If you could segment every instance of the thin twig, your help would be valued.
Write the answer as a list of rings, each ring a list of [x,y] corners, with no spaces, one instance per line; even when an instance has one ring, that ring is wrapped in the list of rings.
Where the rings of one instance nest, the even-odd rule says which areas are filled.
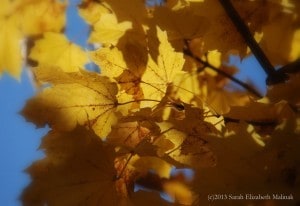
[[[245,83],[231,75],[222,70],[219,69],[209,63],[210,62],[205,61],[198,57],[193,55],[189,49],[185,49],[183,53],[191,57],[200,63],[205,67],[209,68],[214,71],[226,77],[242,87],[256,96],[260,98],[262,98],[262,95],[257,91],[256,90]]]
[[[278,73],[268,59],[263,51],[255,40],[249,29],[232,4],[230,0],[219,0],[220,3],[224,9],[226,13],[231,20],[235,26],[237,30],[241,35],[247,44],[258,61],[268,76],[268,79],[267,84],[274,84],[278,83],[283,82],[287,79],[286,75],[282,73]]]

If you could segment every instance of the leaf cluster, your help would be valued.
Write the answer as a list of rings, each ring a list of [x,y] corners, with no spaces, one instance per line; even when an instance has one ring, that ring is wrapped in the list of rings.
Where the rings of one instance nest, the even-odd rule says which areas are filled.
[[[252,53],[245,40],[218,0],[172,0],[152,5],[141,0],[130,0],[130,3],[117,0],[82,0],[77,11],[91,28],[88,40],[96,49],[88,51],[73,43],[62,33],[65,23],[66,2],[51,0],[40,1],[32,0],[5,1],[0,10],[0,70],[8,70],[14,77],[19,77],[22,61],[21,46],[17,42],[26,38],[28,53],[22,57],[30,64],[39,92],[25,104],[22,115],[39,127],[49,126],[51,130],[43,139],[40,148],[45,151],[46,157],[33,163],[27,170],[33,181],[23,192],[22,199],[24,205],[185,205],[209,205],[207,196],[211,194],[267,194],[275,193],[294,194],[292,204],[300,201],[299,165],[300,127],[299,104],[299,73],[292,74],[287,81],[269,86],[266,96],[261,96],[250,86],[232,76],[239,71],[236,67],[228,66],[228,56],[235,54],[242,59]],[[299,31],[298,24],[299,2],[270,0],[265,1],[235,0],[231,2],[272,65],[288,65],[299,58]],[[244,200],[237,201],[219,201],[217,205],[247,204],[278,205],[275,200]],[[196,173],[191,181],[183,173],[173,174],[174,169],[191,169]],[[84,65],[90,61],[100,67],[101,73],[86,70]],[[233,81],[247,90],[228,90]],[[163,193],[169,195],[173,202],[166,201],[159,196]],[[136,191],[136,187],[147,189]]]

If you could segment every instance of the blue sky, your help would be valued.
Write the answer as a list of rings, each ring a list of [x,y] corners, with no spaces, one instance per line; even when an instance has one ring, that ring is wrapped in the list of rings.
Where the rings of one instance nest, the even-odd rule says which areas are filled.
[[[26,121],[19,113],[25,104],[26,100],[33,96],[35,92],[35,90],[27,73],[24,69],[20,81],[18,81],[6,74],[0,77],[0,140],[0,146],[0,205],[7,206],[14,206],[21,205],[18,199],[24,187],[29,184],[30,180],[29,176],[23,171],[35,160],[42,157],[43,153],[38,150],[41,138],[47,133],[48,129],[37,129],[33,124]],[[79,0],[72,0],[71,5],[67,12],[68,21],[67,26],[66,33],[71,40],[82,46],[86,46],[85,39],[86,41],[88,30],[87,26],[76,12],[76,5]]]
[[[17,114],[22,108],[26,100],[34,94],[34,90],[26,73],[23,71],[20,83],[8,75],[2,76],[0,80],[0,96],[1,100],[0,113],[0,143],[0,163],[1,167],[0,174],[0,201],[1,205],[13,206],[18,205],[17,199],[20,194],[20,192],[29,182],[29,177],[23,171],[33,160],[42,157],[42,152],[37,151],[40,141],[40,137],[44,135],[47,131],[47,129],[41,129],[37,130],[33,124],[28,124],[21,115]]]
[[[33,161],[43,156],[42,152],[37,150],[42,136],[46,134],[48,129],[36,129],[34,125],[25,121],[25,120],[22,116],[18,114],[22,109],[27,99],[28,99],[34,95],[35,91],[25,70],[23,73],[19,82],[5,73],[0,79],[0,143],[0,163],[1,167],[0,174],[0,205],[10,206],[21,205],[17,200],[22,190],[30,181],[29,176],[23,172],[25,168],[29,166]],[[80,18],[75,10],[78,0],[71,1],[71,6],[68,10],[68,21],[66,33],[69,38],[82,46],[86,46],[86,40],[88,31],[88,27]],[[232,60],[235,64],[244,68],[242,73],[238,74],[237,77],[246,82],[251,80],[264,94],[265,90],[264,86],[265,75],[254,58],[245,59],[242,64],[239,59],[233,58]]]

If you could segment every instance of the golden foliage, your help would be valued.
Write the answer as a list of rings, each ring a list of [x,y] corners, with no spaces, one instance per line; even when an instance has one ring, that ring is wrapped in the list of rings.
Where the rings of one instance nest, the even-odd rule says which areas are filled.
[[[26,38],[30,38],[36,35],[40,35],[46,32],[60,32],[63,28],[65,24],[65,14],[66,4],[64,1],[52,0],[46,0],[42,1],[34,0],[21,0],[13,1],[5,0],[1,3],[0,20],[1,24],[0,29],[0,76],[4,70],[13,76],[18,79],[21,73],[22,61],[25,57],[22,58],[22,49],[24,52],[25,45],[23,41]]]
[[[241,83],[233,77],[239,70],[227,64],[229,55],[238,54],[242,60],[250,51],[242,36],[218,0],[172,0],[156,5],[147,5],[141,0],[122,1],[118,0],[82,0],[78,8],[78,13],[90,27],[90,33],[86,40],[98,49],[88,51],[70,40],[63,33],[66,20],[65,11],[68,6],[65,1],[55,0],[3,0],[0,9],[0,74],[7,72],[16,78],[20,76],[23,59],[29,60],[36,83],[40,86],[37,94],[26,103],[21,115],[39,127],[48,126],[52,129],[43,139],[40,148],[45,151],[46,157],[37,161],[27,170],[32,178],[32,183],[22,192],[23,205],[119,205],[123,206],[158,205],[209,205],[208,194],[224,194],[223,201],[217,201],[215,205],[274,204],[267,201],[238,200],[232,201],[224,200],[225,195],[236,194],[288,193],[294,196],[292,203],[299,202],[299,164],[299,135],[300,130],[299,101],[299,74],[290,75],[288,81],[268,87],[267,95],[261,98],[245,83]],[[299,58],[299,1],[271,1],[233,0],[232,3],[253,36],[260,35],[259,43],[272,64],[286,64]],[[182,175],[173,175],[174,168],[190,168],[196,173],[191,182]],[[84,70],[89,60],[100,67],[101,73]],[[248,90],[229,90],[232,81],[241,85]],[[158,193],[167,193],[173,202],[164,201]],[[136,191],[138,186],[148,189]]]

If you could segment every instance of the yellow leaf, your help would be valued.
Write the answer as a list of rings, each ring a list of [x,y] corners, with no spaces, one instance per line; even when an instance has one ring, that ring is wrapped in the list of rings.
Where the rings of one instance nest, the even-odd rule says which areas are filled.
[[[95,43],[110,44],[116,45],[120,37],[122,37],[127,30],[132,28],[132,23],[128,21],[118,23],[116,16],[113,14],[102,14],[99,21],[94,25],[94,30],[90,35],[89,42]]]
[[[175,52],[168,41],[167,34],[159,29],[157,26],[157,35],[160,42],[159,49],[159,55],[156,63],[149,55],[147,67],[142,77],[141,82],[142,82],[141,86],[143,90],[145,100],[146,99],[156,100],[160,101],[166,93],[167,88],[173,81],[176,75],[181,73],[184,74],[182,68],[184,63],[183,54]],[[150,107],[158,103],[148,101],[150,102],[141,102],[142,107]]]
[[[5,71],[6,71],[11,75],[17,79],[19,79],[21,73],[22,65],[22,57],[21,53],[22,43],[22,38],[21,33],[17,26],[18,24],[16,19],[12,17],[10,18],[3,18],[3,20],[0,16],[0,75]]]
[[[293,37],[294,32],[296,29],[294,25],[290,22],[293,22],[293,14],[280,13],[278,12],[277,16],[269,21],[271,22],[263,27],[263,37],[260,43],[266,54],[269,60],[275,65],[286,64],[289,59],[289,55],[291,48]]]
[[[66,21],[66,11],[67,5],[66,1],[52,0],[45,0],[41,1],[37,0],[27,0],[27,2],[22,2],[21,7],[17,12],[17,14],[22,21],[22,30],[25,35],[34,35],[41,34],[44,32],[60,32],[65,25]]]
[[[24,191],[22,195],[22,200],[25,205],[52,205],[63,206],[86,205],[108,205],[117,206],[119,201],[119,196],[116,190],[115,180],[116,174],[114,163],[115,154],[113,148],[105,145],[102,142],[94,133],[86,130],[82,127],[78,127],[70,132],[64,132],[50,131],[44,138],[42,142],[41,149],[45,150],[46,156],[44,159],[37,161],[27,169],[32,178],[32,182]]]
[[[127,2],[122,2],[121,4],[119,0],[106,0],[102,2],[101,3],[113,11],[117,17],[118,21],[127,21],[134,22],[140,24],[145,21],[145,19],[147,16],[147,12],[145,8],[145,2],[140,0],[131,0]]]
[[[118,91],[116,84],[110,82],[107,77],[100,76],[96,73],[86,72],[82,70],[80,72],[72,73],[65,73],[58,69],[52,68],[46,69],[37,69],[36,75],[38,80],[52,84],[53,86],[45,89],[32,99],[28,101],[26,107],[22,110],[27,119],[41,126],[47,123],[53,128],[62,131],[69,131],[75,128],[77,124],[84,125],[92,128],[96,134],[103,138],[107,136],[111,129],[111,127],[116,121],[115,111],[118,105],[116,95]]]
[[[175,147],[175,145],[172,141],[168,139],[163,136],[159,137],[158,137],[153,144],[153,145],[158,147],[157,151],[157,155],[160,157],[164,156],[167,151],[169,151]]]
[[[190,188],[184,184],[178,181],[172,180],[174,181],[167,181],[163,184],[163,188],[166,193],[170,195],[175,202],[181,205],[193,205],[195,198]]]
[[[96,51],[91,52],[92,59],[96,64],[100,66],[102,74],[106,76],[110,77],[117,81],[120,86],[120,89],[125,91],[127,93],[133,95],[133,99],[142,99],[142,92],[140,87],[141,77],[143,74],[146,67],[147,61],[147,52],[145,47],[136,42],[134,43],[128,43],[124,45],[122,51],[115,47],[111,48],[101,48]]]
[[[83,51],[81,47],[70,42],[63,34],[53,33],[49,32],[44,34],[44,38],[36,41],[34,46],[31,50],[29,58],[38,62],[39,66],[50,66],[48,65],[60,67],[63,71],[68,72],[72,72],[77,71],[85,65],[88,61],[87,54]]]
[[[126,146],[131,148],[135,148],[150,132],[147,128],[142,126],[139,122],[122,122],[112,127],[112,132],[108,135],[107,140],[110,144]]]
[[[206,96],[206,90],[205,85],[201,80],[197,72],[197,66],[193,60],[189,57],[186,57],[185,67],[188,67],[188,72],[184,74],[180,74],[176,75],[173,82],[174,82],[173,94],[175,99],[179,99],[183,102],[190,104],[201,106],[205,103],[204,100]]]
[[[15,10],[18,6],[18,4],[21,2],[18,0],[19,1],[3,0],[1,1],[0,14],[0,18],[3,18],[8,17],[13,15]]]
[[[192,10],[191,7],[185,5],[181,8],[174,11],[174,8],[171,9],[166,7],[155,7],[154,11],[153,16],[154,25],[158,25],[163,30],[167,31],[168,36],[170,41],[175,48],[182,51],[183,45],[183,40],[189,39],[193,39],[198,37],[202,37],[207,30],[209,25],[209,20],[200,13],[197,13]]]
[[[122,52],[115,47],[113,48],[101,48],[95,51],[90,52],[91,58],[96,64],[100,66],[101,70],[101,74],[102,74],[111,78],[115,78],[122,74],[122,73],[127,67],[125,62],[123,58]]]
[[[206,102],[209,106],[211,108],[216,112],[219,114],[225,114],[229,112],[231,107],[234,106],[243,106],[249,103],[250,99],[248,95],[243,92],[232,92],[221,89],[212,89],[210,88],[208,92],[207,100]]]
[[[168,154],[169,156],[178,162],[185,166],[187,166],[191,168],[198,169],[198,170],[203,168],[214,167],[216,164],[216,157],[214,154],[208,147],[200,136],[187,136],[180,147],[175,150],[174,150]]]
[[[111,12],[111,11],[108,7],[107,9],[107,5],[104,5],[103,2],[99,2],[91,0],[84,0],[79,6],[78,11],[79,15],[89,24],[94,25],[100,18],[102,14]]]
[[[231,50],[237,50],[240,54],[244,56],[246,51],[247,47],[243,39],[237,31],[233,24],[229,18],[226,14],[219,1],[215,0],[207,0],[202,2],[190,2],[190,5],[194,13],[204,16],[206,20],[206,24],[205,31],[203,35],[204,48],[204,52],[212,50],[217,50],[225,54]]]

